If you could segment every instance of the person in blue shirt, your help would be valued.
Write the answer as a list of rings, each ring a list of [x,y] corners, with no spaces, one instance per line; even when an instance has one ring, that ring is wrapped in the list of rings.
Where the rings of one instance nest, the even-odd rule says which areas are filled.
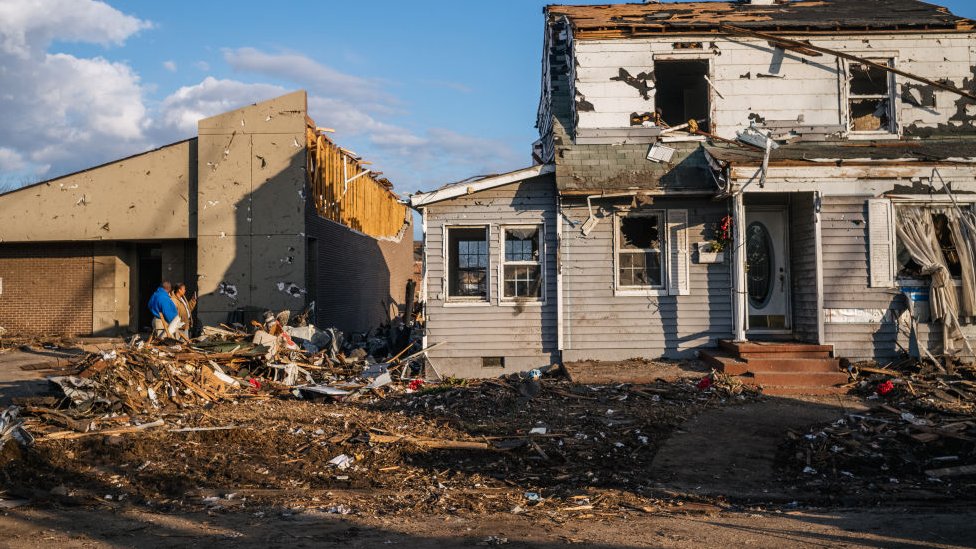
[[[163,281],[151,297],[147,306],[153,317],[153,337],[165,337],[167,334],[167,329],[174,319],[178,317],[178,310],[170,295],[171,287],[169,282]]]

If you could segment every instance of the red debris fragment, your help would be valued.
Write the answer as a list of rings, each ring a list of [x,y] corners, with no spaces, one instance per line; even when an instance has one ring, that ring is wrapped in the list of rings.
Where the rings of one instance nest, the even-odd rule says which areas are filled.
[[[894,383],[890,380],[886,380],[878,385],[876,391],[879,395],[884,396],[888,394],[894,390]]]
[[[424,383],[424,380],[420,379],[416,379],[411,381],[408,387],[410,390],[414,391],[418,390]]]
[[[710,376],[703,377],[698,383],[696,387],[700,390],[707,390],[712,386],[713,382]]]
[[[253,377],[248,380],[250,385],[255,389],[260,390],[262,385],[261,385],[260,381]]]

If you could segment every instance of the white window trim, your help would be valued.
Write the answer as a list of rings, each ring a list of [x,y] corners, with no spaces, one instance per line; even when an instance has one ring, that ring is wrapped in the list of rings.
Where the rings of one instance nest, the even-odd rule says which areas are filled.
[[[615,296],[670,296],[668,288],[670,253],[670,245],[667,227],[666,210],[662,209],[636,211],[624,210],[614,212],[613,223],[613,246],[612,253],[613,259],[612,264]],[[619,278],[620,223],[621,218],[631,216],[648,216],[657,215],[659,219],[659,232],[661,243],[661,266],[662,274],[660,287],[654,286],[643,287],[621,286]]]
[[[545,304],[547,296],[546,266],[547,260],[545,222],[533,224],[507,224],[499,225],[499,239],[500,247],[498,257],[497,280],[498,306],[541,306]],[[504,291],[504,268],[507,263],[526,265],[533,264],[536,262],[505,262],[505,235],[506,229],[539,229],[539,259],[541,283],[541,297],[534,299],[526,299],[514,297],[506,297]]]
[[[443,260],[442,291],[444,296],[443,307],[478,307],[491,306],[492,294],[491,274],[492,270],[491,265],[491,224],[443,224],[442,229],[442,254]],[[482,298],[459,296],[451,296],[450,291],[450,277],[451,273],[450,262],[450,236],[448,232],[452,229],[482,229],[486,231],[486,243],[488,247],[486,275],[489,279],[486,283],[486,296]]]
[[[841,65],[840,77],[842,78],[841,87],[843,98],[842,107],[847,128],[845,134],[849,140],[869,140],[900,139],[902,134],[902,127],[897,106],[898,102],[897,91],[898,82],[894,73],[887,72],[889,83],[889,91],[888,96],[891,121],[893,125],[892,131],[854,131],[852,127],[853,123],[850,105],[853,98],[869,98],[882,96],[851,96],[850,81],[851,76],[850,65],[856,62],[840,59]],[[898,57],[897,52],[875,51],[873,52],[850,52],[854,55],[873,61],[888,60],[892,68],[898,68]]]

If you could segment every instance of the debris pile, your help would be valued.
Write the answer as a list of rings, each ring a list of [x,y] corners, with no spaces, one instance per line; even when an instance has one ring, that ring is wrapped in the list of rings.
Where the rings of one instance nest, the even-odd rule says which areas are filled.
[[[269,315],[265,323],[256,325],[252,334],[239,327],[205,327],[202,336],[184,345],[171,340],[154,344],[135,338],[128,344],[107,352],[90,353],[77,362],[73,372],[49,378],[61,401],[30,402],[25,410],[29,415],[46,420],[47,424],[82,432],[98,430],[89,419],[137,418],[141,421],[211,403],[268,399],[274,397],[355,399],[364,394],[382,396],[396,376],[404,389],[412,380],[423,352],[406,353],[416,348],[416,339],[393,337],[389,328],[347,338],[336,329],[320,330],[311,325],[287,326],[287,317]],[[402,341],[405,346],[392,357],[389,349]],[[386,362],[377,362],[376,356],[386,357]]]
[[[976,371],[973,367],[949,363],[944,366],[930,361],[904,361],[884,369],[864,364],[852,365],[851,372],[856,381],[854,391],[875,405],[865,413],[852,413],[832,424],[815,426],[805,433],[790,433],[782,454],[787,469],[802,485],[835,494],[868,496],[901,493],[920,495],[933,493],[970,497],[976,482]]]
[[[386,397],[314,401],[289,397],[226,401],[174,410],[161,416],[167,421],[113,429],[100,425],[99,436],[41,437],[24,458],[0,467],[0,480],[19,496],[43,500],[124,501],[164,508],[295,506],[341,510],[345,513],[484,512],[541,513],[562,519],[667,509],[672,505],[657,498],[646,473],[661,443],[684,421],[704,408],[746,401],[748,396],[726,398],[714,389],[699,390],[695,379],[637,385],[588,386],[571,384],[539,372],[480,381],[450,379],[414,385],[414,393],[398,385]],[[242,364],[238,370],[256,374],[256,367]],[[27,422],[40,422],[36,414]]]

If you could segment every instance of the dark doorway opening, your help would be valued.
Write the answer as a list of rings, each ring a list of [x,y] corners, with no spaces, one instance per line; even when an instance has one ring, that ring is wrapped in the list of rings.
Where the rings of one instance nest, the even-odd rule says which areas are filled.
[[[160,245],[150,244],[141,244],[137,246],[138,269],[138,283],[137,302],[133,305],[138,308],[138,326],[140,331],[147,331],[151,329],[152,318],[148,309],[149,298],[158,287],[162,280],[162,250]]]
[[[706,60],[684,60],[680,61],[655,61],[655,102],[656,108],[662,119],[670,126],[682,125],[692,119],[697,120],[702,131],[710,132],[709,101],[708,84],[706,80],[710,63]]]

